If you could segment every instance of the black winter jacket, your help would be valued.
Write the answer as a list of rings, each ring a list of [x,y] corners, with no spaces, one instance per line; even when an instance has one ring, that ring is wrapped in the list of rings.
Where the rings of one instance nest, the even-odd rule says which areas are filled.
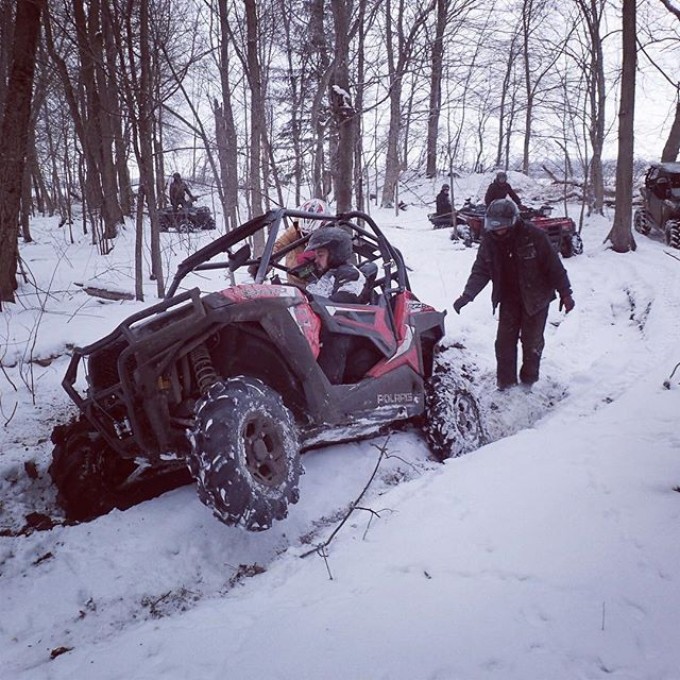
[[[512,239],[511,250],[515,263],[523,307],[527,314],[532,315],[548,306],[555,297],[556,290],[562,298],[572,293],[568,276],[559,256],[553,248],[546,234],[538,228],[520,221],[514,228],[508,238]],[[494,311],[502,298],[501,281],[503,270],[501,259],[501,248],[493,235],[487,232],[483,237],[463,294],[470,302],[481,292],[488,282],[492,281],[492,303]]]
[[[489,185],[489,186],[485,195],[485,203],[487,207],[495,200],[503,199],[509,196],[518,206],[521,205],[521,201],[517,194],[507,182],[501,184],[495,180]]]
[[[452,207],[448,192],[441,191],[436,197],[436,215],[444,215],[452,213]]]

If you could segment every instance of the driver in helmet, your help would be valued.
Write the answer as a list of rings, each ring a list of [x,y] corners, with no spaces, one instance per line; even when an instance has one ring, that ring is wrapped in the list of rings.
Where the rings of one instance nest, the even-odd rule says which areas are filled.
[[[487,189],[485,196],[485,204],[487,207],[494,201],[500,199],[504,199],[508,197],[514,201],[517,206],[522,210],[522,204],[520,199],[507,180],[507,173],[503,171],[499,171],[494,180]]]
[[[463,293],[452,305],[459,315],[462,308],[476,297],[488,283],[492,282],[492,300],[493,312],[499,306],[499,316],[495,347],[497,366],[496,376],[498,389],[504,390],[518,383],[518,343],[521,339],[522,363],[519,373],[519,381],[528,387],[538,380],[541,357],[544,347],[544,333],[550,302],[559,294],[560,308],[569,313],[575,306],[567,273],[557,253],[544,232],[521,219],[517,205],[511,199],[500,199],[491,203],[486,212],[483,237],[474,263]]]
[[[316,267],[319,278],[306,286],[307,292],[326,298],[332,302],[345,303],[359,303],[366,281],[364,274],[352,263],[353,249],[350,233],[339,227],[325,227],[314,232],[308,242],[306,252],[313,253]],[[328,332],[323,326],[320,337],[321,345],[318,362],[331,384],[342,383],[348,356],[352,347],[353,336]]]

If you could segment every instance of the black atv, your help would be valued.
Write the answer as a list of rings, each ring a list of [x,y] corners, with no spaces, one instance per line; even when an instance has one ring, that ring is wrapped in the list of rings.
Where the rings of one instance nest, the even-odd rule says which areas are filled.
[[[160,231],[164,232],[168,232],[172,231],[182,233],[187,233],[206,230],[212,230],[216,228],[216,224],[209,208],[205,206],[194,206],[192,201],[188,201],[186,209],[179,206],[176,210],[171,206],[166,207],[158,210],[159,224]]]
[[[653,228],[659,231],[663,234],[666,244],[676,249],[680,249],[680,163],[674,162],[651,164],[645,176],[644,185],[640,190],[643,201],[643,206],[635,211],[633,221],[635,230],[644,235],[649,235]]]
[[[297,502],[301,450],[323,443],[353,440],[370,435],[399,421],[426,419],[424,430],[433,452],[442,459],[475,449],[484,442],[477,403],[455,376],[434,365],[438,344],[444,333],[444,314],[421,301],[412,293],[402,255],[387,240],[370,216],[357,212],[332,217],[279,209],[255,218],[194,253],[179,265],[165,300],[130,317],[106,337],[84,348],[76,348],[62,384],[81,413],[73,423],[56,427],[52,438],[55,445],[50,472],[68,518],[81,521],[129,504],[130,490],[146,480],[190,471],[201,499],[224,523],[261,531],[287,515],[289,504]],[[305,245],[308,235],[274,254],[274,242],[291,219],[305,217],[341,226],[352,233],[356,264],[367,276],[361,304],[336,304],[280,279],[292,274],[299,280],[308,264],[289,269],[284,265],[286,253]],[[342,384],[331,384],[317,362],[321,326],[335,334],[351,336],[353,347]],[[185,279],[197,272],[205,284],[207,271],[225,269],[237,284],[207,294],[194,287],[179,290]],[[265,243],[262,255],[254,258],[251,245],[258,234]],[[82,372],[87,384],[75,386]]]

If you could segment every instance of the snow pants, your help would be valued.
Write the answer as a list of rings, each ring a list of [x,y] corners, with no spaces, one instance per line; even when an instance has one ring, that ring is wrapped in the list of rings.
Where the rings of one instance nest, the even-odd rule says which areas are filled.
[[[503,389],[517,383],[517,368],[518,340],[522,342],[522,364],[519,374],[520,381],[524,384],[532,384],[538,380],[541,358],[544,347],[544,332],[548,314],[548,306],[534,314],[528,315],[524,310],[521,300],[501,302],[499,308],[499,319],[495,347],[495,351],[497,363],[497,383],[499,388]]]

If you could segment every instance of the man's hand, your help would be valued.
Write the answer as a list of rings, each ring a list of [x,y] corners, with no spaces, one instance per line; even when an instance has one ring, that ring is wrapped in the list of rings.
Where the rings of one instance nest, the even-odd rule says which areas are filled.
[[[453,307],[456,313],[460,315],[460,310],[467,304],[472,300],[468,296],[463,294],[453,303]]]
[[[571,312],[575,306],[575,302],[573,298],[570,294],[560,297],[559,310],[560,312],[564,308],[566,313]]]

